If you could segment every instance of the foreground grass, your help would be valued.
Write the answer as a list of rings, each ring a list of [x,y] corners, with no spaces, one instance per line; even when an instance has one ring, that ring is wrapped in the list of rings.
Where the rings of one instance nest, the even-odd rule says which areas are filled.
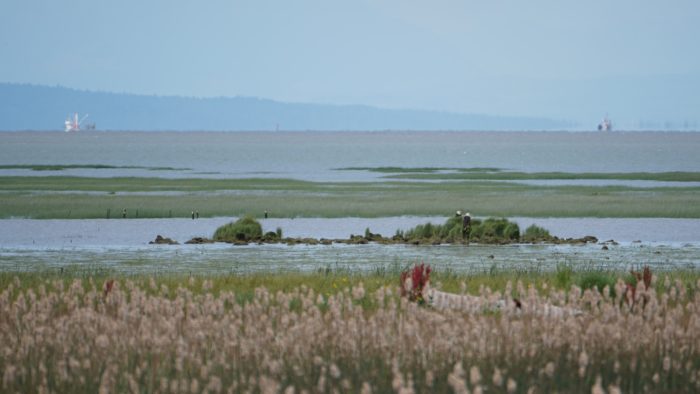
[[[242,303],[253,300],[257,288],[263,287],[273,293],[304,287],[326,296],[349,290],[361,284],[367,292],[373,292],[385,287],[397,286],[401,271],[410,268],[409,264],[403,265],[394,264],[384,267],[377,267],[367,273],[329,267],[320,268],[314,273],[288,272],[282,274],[266,273],[211,275],[125,275],[98,269],[72,269],[35,272],[0,272],[0,289],[4,289],[19,280],[22,288],[37,291],[40,287],[60,281],[65,287],[77,279],[85,286],[101,283],[114,278],[147,285],[152,279],[159,290],[162,284],[171,290],[186,286],[196,294],[204,294],[203,282],[207,281],[210,285],[206,291],[218,294],[231,291],[236,293],[238,302]],[[527,270],[501,270],[492,268],[486,271],[465,273],[448,270],[435,270],[431,277],[433,285],[447,292],[478,294],[485,288],[502,292],[508,285],[520,281],[527,287],[531,286],[539,291],[556,290],[567,290],[574,285],[590,287],[590,283],[599,284],[601,291],[604,285],[612,285],[618,280],[633,281],[630,272],[589,269],[581,270],[566,264],[561,264],[555,271]],[[691,292],[700,278],[700,270],[675,270],[658,273],[662,278],[681,285]],[[362,305],[370,310],[376,307],[370,300]]]
[[[539,186],[486,181],[450,182],[375,182],[357,183],[309,182],[285,179],[188,179],[130,178],[31,177],[0,177],[0,217],[53,218],[118,218],[123,209],[127,209],[129,218],[138,217],[188,217],[196,209],[202,217],[255,215],[259,216],[267,210],[273,217],[371,217],[413,215],[442,215],[457,209],[468,210],[477,216],[584,217],[645,217],[700,218],[700,187],[671,188],[653,188],[574,186]]]
[[[575,280],[578,273],[562,266],[556,273],[494,272],[470,277],[436,271],[433,281],[447,290],[467,281],[469,290],[488,284],[495,286],[475,292],[485,297],[517,296],[527,305],[548,302],[584,310],[584,314],[576,317],[543,317],[508,309],[500,312],[467,312],[458,309],[440,310],[414,305],[398,297],[396,267],[362,275],[330,270],[310,274],[195,277],[174,276],[152,277],[95,277],[79,272],[18,274],[0,273],[0,370],[3,392],[304,392],[553,392],[696,392],[700,387],[700,347],[696,346],[700,331],[700,301],[697,297],[697,272],[661,273],[649,290],[639,291],[637,301],[625,301],[594,290],[583,290],[575,284],[565,288],[561,278]],[[590,272],[580,273],[615,277],[618,273]]]

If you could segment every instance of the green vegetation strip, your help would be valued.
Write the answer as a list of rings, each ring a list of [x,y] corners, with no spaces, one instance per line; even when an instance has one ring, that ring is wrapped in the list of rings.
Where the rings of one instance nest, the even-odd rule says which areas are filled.
[[[688,182],[700,182],[700,172],[638,172],[624,173],[616,172],[606,173],[594,172],[579,173],[563,172],[528,172],[506,171],[504,169],[488,167],[468,167],[464,168],[456,167],[347,167],[336,169],[342,171],[365,171],[389,174],[385,178],[398,179],[429,180],[482,180],[499,181],[522,180],[634,180]]]
[[[490,173],[502,171],[502,169],[490,167],[474,167],[468,168],[446,167],[346,167],[335,169],[341,171],[364,171],[384,173],[433,173],[441,171],[454,171],[465,172],[486,173]]]
[[[98,164],[58,164],[54,165],[36,164],[29,164],[27,165],[0,165],[0,169],[29,169],[33,171],[58,171],[70,169],[144,169],[156,171],[175,171],[190,170],[187,168],[161,167],[130,166],[121,166]]]
[[[287,179],[175,179],[153,178],[100,178],[48,176],[44,177],[0,177],[0,217],[53,218],[113,218],[127,208],[129,218],[137,217],[189,217],[194,209],[203,217],[252,215],[259,217],[267,210],[272,217],[377,217],[412,215],[451,215],[458,209],[469,211],[475,216],[516,217],[627,217],[700,218],[700,187],[673,187],[641,188],[617,186],[543,186],[498,182],[391,182],[311,182]]]
[[[108,178],[96,177],[52,176],[39,177],[31,176],[0,176],[0,191],[30,191],[34,192],[51,191],[128,192],[151,192],[176,191],[190,192],[232,190],[311,190],[315,188],[314,183],[287,179],[214,179],[192,178],[180,179],[149,177],[112,177]]]
[[[522,172],[507,172],[501,171],[493,172],[467,171],[455,170],[460,172],[438,173],[421,173],[426,171],[400,171],[405,173],[393,172],[394,175],[388,175],[387,178],[396,179],[429,180],[483,180],[502,181],[525,180],[635,180],[652,181],[675,182],[700,182],[700,172],[660,172],[656,173],[648,172],[620,173],[579,173],[557,172],[536,172],[532,173]]]
[[[79,268],[54,269],[40,272],[0,272],[0,291],[19,280],[22,288],[35,290],[49,282],[61,280],[66,286],[75,279],[80,279],[87,286],[91,280],[98,283],[108,279],[129,280],[137,282],[147,282],[153,279],[158,286],[165,285],[169,288],[190,287],[197,295],[205,292],[201,285],[203,280],[212,281],[210,291],[215,294],[227,291],[236,292],[239,303],[252,300],[257,288],[264,287],[271,292],[286,291],[303,286],[312,290],[318,294],[329,295],[344,291],[360,284],[370,293],[386,286],[398,286],[401,272],[412,267],[411,264],[394,264],[378,266],[369,271],[360,272],[342,268],[324,267],[312,273],[297,272],[205,275],[170,274],[150,275],[126,275],[98,268],[83,269]],[[431,275],[431,283],[446,292],[476,294],[483,288],[489,288],[494,291],[504,291],[509,283],[522,282],[527,289],[530,285],[542,293],[552,289],[567,290],[573,285],[585,288],[597,288],[602,291],[606,285],[613,287],[618,279],[628,282],[635,282],[634,278],[629,272],[613,270],[579,269],[567,264],[560,264],[554,272],[535,269],[522,269],[504,270],[491,268],[482,272],[463,273],[436,267]],[[668,278],[671,283],[680,283],[688,291],[693,291],[700,277],[700,271],[690,269],[654,272],[660,282]],[[372,309],[377,306],[367,299],[364,308]],[[190,283],[192,276],[198,281],[198,286],[192,287]]]

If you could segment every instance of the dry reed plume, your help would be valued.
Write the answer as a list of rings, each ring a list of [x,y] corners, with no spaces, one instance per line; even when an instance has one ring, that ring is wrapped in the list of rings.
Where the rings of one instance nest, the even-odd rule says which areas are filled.
[[[151,280],[147,283],[129,280],[116,280],[103,283],[48,281],[36,289],[24,289],[18,279],[0,293],[0,367],[2,392],[250,392],[254,393],[379,392],[587,392],[697,392],[700,388],[700,294],[695,286],[689,289],[680,284],[639,282],[633,293],[619,280],[612,298],[611,289],[583,291],[575,286],[568,291],[552,290],[543,295],[519,282],[500,293],[483,288],[481,298],[495,301],[517,297],[525,305],[551,305],[585,311],[579,316],[544,317],[527,311],[527,307],[473,313],[418,305],[400,297],[398,285],[367,294],[361,285],[324,297],[305,287],[273,294],[260,287],[251,302],[239,303],[232,292],[211,293],[211,282],[204,280],[202,293],[194,291],[197,280],[172,290]]]

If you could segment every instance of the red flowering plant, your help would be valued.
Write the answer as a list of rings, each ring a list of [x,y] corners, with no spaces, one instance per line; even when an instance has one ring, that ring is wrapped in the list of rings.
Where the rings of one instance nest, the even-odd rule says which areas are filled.
[[[104,283],[103,290],[103,297],[105,297],[112,291],[114,283],[114,279],[110,279]]]
[[[630,272],[632,276],[633,281],[626,283],[624,294],[624,300],[629,304],[634,304],[637,298],[636,297],[637,284],[641,282],[644,284],[644,290],[648,290],[651,286],[652,278],[652,274],[651,269],[647,266],[645,266],[642,273],[632,270]],[[643,295],[643,305],[645,306],[648,300],[648,295]]]
[[[400,278],[401,297],[406,297],[411,301],[421,304],[425,304],[425,300],[423,296],[423,291],[427,285],[430,279],[430,274],[432,270],[430,266],[423,263],[414,265],[413,269],[409,269],[402,272]]]

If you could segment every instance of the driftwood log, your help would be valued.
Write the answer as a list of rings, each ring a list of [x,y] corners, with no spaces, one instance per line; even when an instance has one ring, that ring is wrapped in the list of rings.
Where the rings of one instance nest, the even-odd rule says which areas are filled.
[[[548,303],[537,303],[531,305],[523,302],[516,298],[506,299],[495,299],[483,296],[462,295],[445,292],[434,289],[429,286],[424,291],[425,304],[439,310],[458,310],[467,313],[479,313],[500,311],[505,313],[524,314],[531,314],[544,317],[554,317],[558,318],[578,316],[583,314],[583,311],[573,308],[556,306]]]
[[[426,305],[437,310],[458,310],[467,313],[484,313],[500,311],[505,313],[524,314],[529,314],[544,317],[564,318],[582,315],[583,311],[574,308],[557,306],[549,303],[536,301],[532,304],[525,303],[516,298],[505,298],[454,294],[437,290],[430,286],[430,275],[432,271],[430,265],[420,264],[415,265],[413,269],[402,272],[400,279],[401,291],[401,296],[407,298],[411,301]]]

